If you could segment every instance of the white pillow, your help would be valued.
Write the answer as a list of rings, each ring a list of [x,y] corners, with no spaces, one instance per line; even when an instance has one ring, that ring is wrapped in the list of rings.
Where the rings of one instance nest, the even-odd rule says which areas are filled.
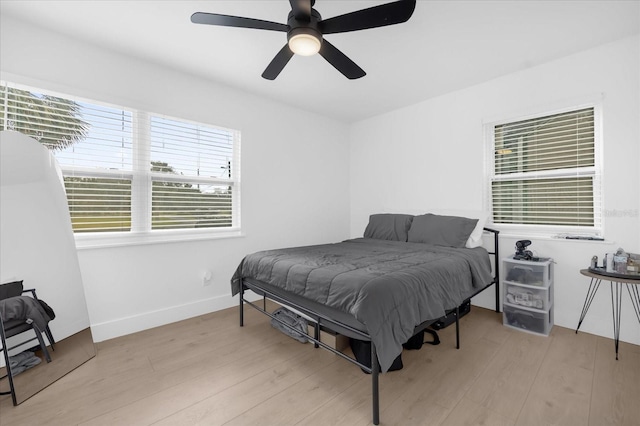
[[[474,215],[466,215],[464,216],[475,219],[479,219],[475,227],[465,245],[465,247],[470,248],[481,247],[483,242],[482,238],[484,227],[488,218],[488,212],[478,212]]]

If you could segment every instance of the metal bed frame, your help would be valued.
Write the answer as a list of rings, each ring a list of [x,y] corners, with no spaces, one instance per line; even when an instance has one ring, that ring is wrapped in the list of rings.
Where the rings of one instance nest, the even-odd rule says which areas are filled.
[[[257,282],[252,280],[242,279],[240,287],[239,306],[240,326],[244,326],[244,304],[248,305],[295,332],[299,331],[277,318],[266,309],[266,298],[282,305],[293,308],[311,319],[314,323],[314,337],[308,336],[309,340],[313,342],[315,348],[321,347],[360,367],[365,372],[371,374],[372,384],[372,421],[374,425],[379,425],[379,377],[380,369],[377,356],[376,348],[368,334],[349,325],[336,321],[325,314],[319,313],[279,295]],[[364,365],[349,356],[322,342],[320,338],[320,329],[325,327],[335,332],[364,341],[371,341],[371,367]],[[494,256],[494,276],[492,281],[484,287],[473,294],[470,298],[475,296],[495,284],[495,311],[500,312],[499,246],[498,241],[499,231],[485,227],[484,231],[493,234],[494,250],[487,253]],[[459,324],[459,305],[454,309],[447,311],[447,315],[454,314],[456,331],[456,348],[460,349]],[[245,290],[250,290],[263,297],[262,307],[244,297]],[[440,319],[435,319],[424,322],[415,328],[414,333],[427,329],[431,325]]]

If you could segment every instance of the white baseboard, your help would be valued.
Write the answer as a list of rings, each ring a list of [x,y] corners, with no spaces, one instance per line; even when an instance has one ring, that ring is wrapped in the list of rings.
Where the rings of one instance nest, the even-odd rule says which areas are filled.
[[[225,295],[158,310],[121,318],[91,325],[91,329],[94,342],[99,342],[171,323],[225,309],[230,307],[237,306],[238,302],[238,298],[230,295]],[[244,298],[253,299],[247,293]],[[259,297],[256,294],[256,301]]]

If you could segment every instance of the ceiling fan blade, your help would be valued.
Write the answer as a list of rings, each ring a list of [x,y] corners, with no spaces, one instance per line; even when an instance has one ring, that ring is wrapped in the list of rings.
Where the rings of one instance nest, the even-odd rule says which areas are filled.
[[[332,65],[346,77],[349,79],[357,79],[366,75],[366,72],[363,70],[343,53],[325,39],[323,39],[319,54],[322,56]]]
[[[242,17],[233,16],[200,12],[196,12],[191,17],[191,22],[198,24],[218,25],[219,26],[236,27],[258,29],[286,32],[290,29],[288,25],[274,22]]]
[[[286,44],[276,55],[267,67],[263,73],[262,77],[269,80],[274,80],[284,68],[294,54],[289,48],[288,44]]]
[[[290,0],[290,4],[295,17],[295,18],[299,20],[310,21],[312,2],[311,0]]]
[[[416,5],[416,0],[402,0],[369,8],[330,18],[319,22],[319,28],[323,34],[341,33],[385,26],[406,22],[412,15]]]

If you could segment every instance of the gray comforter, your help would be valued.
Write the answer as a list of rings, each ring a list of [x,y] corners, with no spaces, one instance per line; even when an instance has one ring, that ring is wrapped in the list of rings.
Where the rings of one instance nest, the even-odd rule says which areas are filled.
[[[412,336],[415,327],[423,322],[439,318],[492,281],[490,260],[486,249],[449,248],[424,244],[360,238],[332,244],[264,251],[246,256],[237,269],[231,281],[233,295],[238,294],[242,278],[249,278],[274,285],[350,314],[364,325],[377,349],[381,370],[386,372],[402,349],[402,344]]]

